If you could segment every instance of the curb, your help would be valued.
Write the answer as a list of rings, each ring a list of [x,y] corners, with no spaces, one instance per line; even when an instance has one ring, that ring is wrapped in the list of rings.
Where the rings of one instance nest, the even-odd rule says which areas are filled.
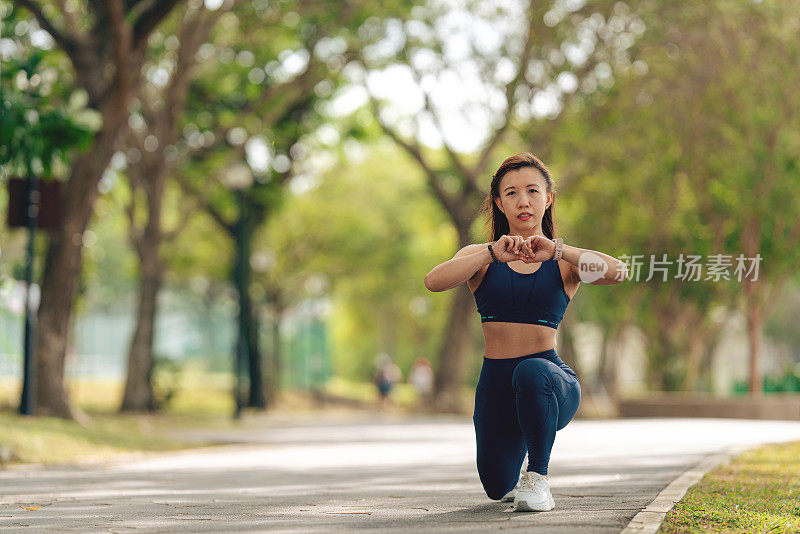
[[[650,504],[634,516],[628,525],[622,530],[620,534],[654,534],[658,531],[668,512],[685,494],[688,489],[695,484],[708,472],[720,465],[729,462],[732,458],[756,445],[735,445],[717,453],[712,454],[695,466],[687,470],[662,490]]]

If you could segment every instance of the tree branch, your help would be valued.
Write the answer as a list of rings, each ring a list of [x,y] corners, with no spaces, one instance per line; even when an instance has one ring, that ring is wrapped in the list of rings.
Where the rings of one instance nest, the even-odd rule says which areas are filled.
[[[203,194],[182,175],[178,173],[174,175],[175,179],[182,188],[185,193],[196,199],[198,203],[220,227],[232,236],[234,235],[234,225],[225,220],[224,216],[213,206]]]
[[[116,94],[121,100],[126,101],[130,90],[131,81],[128,66],[128,58],[130,54],[131,42],[131,31],[130,27],[125,19],[124,7],[121,0],[105,0],[105,8],[108,12],[111,23],[111,31],[113,38],[115,73],[114,77],[116,88]]]
[[[137,225],[135,220],[136,202],[136,195],[137,187],[136,180],[132,179],[129,173],[130,193],[130,197],[129,202],[126,203],[125,210],[129,220],[129,228],[128,237],[131,244],[136,251],[138,256],[142,257],[142,240],[143,230]]]
[[[178,236],[184,231],[192,219],[192,215],[202,208],[201,200],[194,196],[195,204],[187,207],[183,204],[184,207],[177,223],[175,227],[168,231],[163,231],[162,236],[163,242],[168,244],[173,243]]]
[[[458,172],[468,184],[475,186],[476,180],[472,170],[468,169],[462,162],[460,157],[450,145],[445,137],[443,125],[440,117],[432,104],[429,93],[423,89],[420,78],[417,72],[409,65],[412,75],[423,93],[425,104],[425,109],[430,112],[436,127],[439,132],[444,147],[452,164]],[[468,186],[468,189],[472,188]]]
[[[513,112],[514,98],[517,88],[524,80],[530,58],[532,45],[535,32],[535,18],[532,13],[528,13],[528,20],[529,22],[523,46],[522,52],[515,76],[505,87],[506,108],[502,125],[497,129],[492,137],[482,151],[473,169],[474,176],[476,176],[483,172],[486,167],[489,158],[494,148],[501,140],[509,126]],[[535,1],[532,0],[530,6],[532,12]],[[477,185],[474,184],[477,190]]]
[[[67,9],[65,4],[65,0],[57,0],[58,5],[64,17],[68,28],[78,29],[78,21],[75,17],[73,13]]]
[[[260,116],[262,124],[274,124],[287,110],[292,108],[305,97],[311,89],[319,80],[315,67],[308,69],[302,74],[286,82],[270,86],[255,100],[251,100],[236,113],[240,115],[254,113],[263,106],[273,102],[273,106],[265,113]],[[239,125],[231,126],[217,126],[212,132],[216,139],[225,139],[230,131]],[[208,147],[200,147],[190,152],[190,157],[202,157],[207,153],[216,149],[216,143]]]
[[[49,33],[56,43],[71,57],[74,52],[78,47],[81,39],[67,30],[64,32],[58,30],[54,25],[44,14],[40,5],[33,0],[17,0],[17,4],[24,7],[33,14],[42,28]]]
[[[133,25],[132,48],[136,50],[141,50],[146,46],[149,35],[181,0],[153,0],[153,3],[146,9],[141,14]]]
[[[428,163],[421,152],[421,148],[417,142],[408,142],[403,139],[388,125],[383,122],[380,118],[380,110],[377,102],[365,86],[370,102],[374,116],[384,132],[415,159],[421,166],[435,195],[448,212],[453,220],[459,220],[459,211],[458,207],[452,198],[444,191],[439,182],[435,171]]]

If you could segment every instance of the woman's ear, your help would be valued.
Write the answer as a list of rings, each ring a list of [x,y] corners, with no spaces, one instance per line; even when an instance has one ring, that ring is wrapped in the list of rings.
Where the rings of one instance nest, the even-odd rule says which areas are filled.
[[[501,204],[499,196],[493,199],[493,200],[497,206],[500,211],[504,213],[504,211]]]

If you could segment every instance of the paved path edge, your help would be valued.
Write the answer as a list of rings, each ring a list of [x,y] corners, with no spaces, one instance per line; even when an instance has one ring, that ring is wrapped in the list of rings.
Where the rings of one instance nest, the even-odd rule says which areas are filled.
[[[639,512],[621,532],[621,534],[655,534],[659,529],[669,510],[673,508],[676,503],[682,499],[688,489],[698,482],[705,474],[718,466],[729,462],[732,458],[749,449],[753,449],[755,445],[735,445],[727,448],[720,452],[709,455],[697,465],[687,470],[663,489],[649,505]]]

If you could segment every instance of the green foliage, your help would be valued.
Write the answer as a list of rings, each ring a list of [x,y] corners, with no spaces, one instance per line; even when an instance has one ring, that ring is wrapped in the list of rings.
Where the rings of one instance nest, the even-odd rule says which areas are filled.
[[[130,302],[134,297],[136,286],[137,258],[127,237],[128,225],[124,208],[128,191],[124,181],[120,179],[119,173],[113,171],[108,174],[110,183],[109,190],[98,198],[95,205],[95,213],[89,228],[84,235],[84,244],[80,294],[75,307],[80,311],[96,307],[103,309],[111,309],[130,308]]]
[[[380,32],[370,39],[356,38],[359,27],[369,19],[403,14],[414,2],[397,1],[375,5],[359,4],[343,11],[337,3],[306,4],[302,2],[261,3],[253,2],[244,3],[222,16],[213,33],[212,40],[201,47],[200,55],[206,60],[199,65],[189,93],[181,125],[184,136],[174,147],[180,158],[177,172],[192,185],[226,237],[230,237],[240,212],[235,193],[224,180],[232,165],[247,161],[254,181],[242,192],[247,219],[242,240],[247,240],[283,202],[286,182],[309,157],[310,145],[302,140],[322,126],[332,127],[324,114],[325,104],[345,82],[342,72],[353,51],[382,36]],[[152,41],[156,47],[170,38],[165,34],[157,34]],[[266,152],[266,157],[252,157],[253,151]],[[215,260],[220,258],[218,245]]]
[[[767,374],[762,377],[762,386],[761,391],[765,393],[800,392],[800,362],[787,362],[784,367],[783,372],[779,374]],[[737,380],[733,386],[733,393],[737,395],[746,395],[749,391],[749,381],[745,380]]]
[[[381,143],[363,152],[363,160],[346,163],[344,157],[309,191],[293,196],[270,222],[260,240],[274,248],[277,264],[270,274],[273,283],[280,283],[292,300],[300,300],[310,295],[306,284],[321,273],[329,286],[332,303],[329,319],[335,371],[348,378],[370,380],[376,353],[388,351],[406,373],[414,357],[422,355],[434,359],[444,324],[449,295],[433,296],[423,285],[424,276],[441,258],[454,253],[455,234],[435,201],[426,194],[424,180],[419,171],[405,158]]]
[[[30,26],[17,9],[3,3],[0,8],[4,41],[11,52],[3,58],[3,67],[0,72],[0,164],[6,176],[24,176],[32,173],[38,176],[51,176],[59,171],[63,172],[73,150],[84,150],[90,145],[94,132],[98,126],[94,115],[84,110],[79,95],[74,98],[68,98],[68,86],[61,81],[58,53],[47,49],[33,46],[30,40]]]
[[[580,289],[585,314],[610,326],[620,321],[638,325],[649,338],[650,378],[655,388],[682,389],[691,386],[687,362],[693,335],[701,337],[705,346],[711,346],[721,330],[711,314],[717,306],[738,307],[746,284],[732,272],[739,253],[750,259],[760,252],[759,281],[765,289],[795,274],[800,226],[794,212],[800,203],[798,180],[800,110],[793,95],[800,80],[798,70],[786,67],[800,62],[800,49],[796,37],[798,3],[686,2],[643,5],[639,10],[648,30],[629,51],[634,68],[620,74],[614,85],[590,95],[568,111],[553,140],[558,166],[570,174],[585,173],[578,186],[564,192],[572,217],[567,219],[566,236],[582,247],[630,255],[643,254],[646,268],[652,255],[675,262],[680,254],[700,255],[704,264],[712,253],[733,255],[730,280],[709,281],[704,267],[700,281],[678,280],[674,262],[664,283],[659,276],[645,283],[646,269],[637,282],[630,280],[609,291],[605,288]]]
[[[184,371],[184,367],[183,363],[174,359],[158,353],[154,353],[153,372],[152,384],[153,383],[154,404],[157,410],[161,411],[169,408],[174,399],[181,390]]]
[[[87,427],[76,422],[57,417],[33,417],[20,415],[8,406],[0,410],[0,445],[11,450],[16,462],[54,464],[74,461],[86,457],[103,458],[108,459],[119,453],[148,450],[155,451],[180,449],[200,444],[174,440],[153,430],[153,422],[134,416],[116,414],[110,415],[93,415],[91,422]],[[174,418],[171,422],[172,429],[176,426]],[[160,423],[159,427],[171,425]]]

